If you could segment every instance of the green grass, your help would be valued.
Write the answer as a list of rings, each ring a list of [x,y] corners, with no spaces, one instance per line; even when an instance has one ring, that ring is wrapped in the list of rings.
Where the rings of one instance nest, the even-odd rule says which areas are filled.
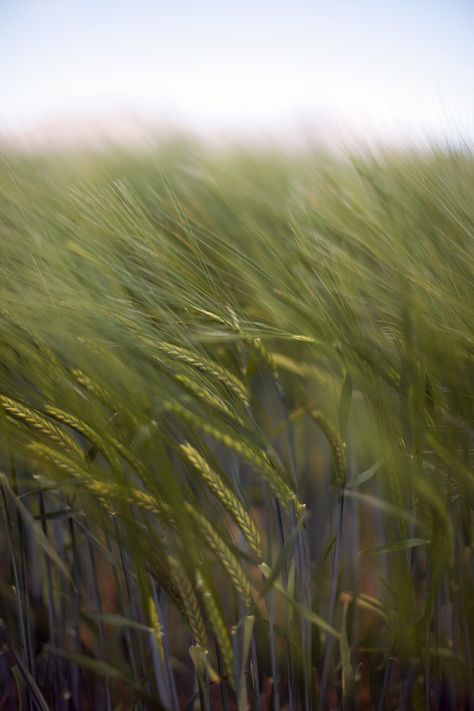
[[[0,694],[5,709],[248,709],[474,709],[473,451],[474,387],[474,158],[470,150],[438,149],[337,158],[314,153],[303,156],[244,151],[213,155],[192,144],[176,143],[146,156],[118,152],[33,157],[3,154],[0,180],[0,462],[1,481]]]

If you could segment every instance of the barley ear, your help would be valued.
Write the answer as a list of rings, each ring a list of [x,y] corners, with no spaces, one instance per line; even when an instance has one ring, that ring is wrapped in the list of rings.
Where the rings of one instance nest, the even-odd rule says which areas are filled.
[[[231,638],[216,602],[212,594],[199,573],[197,573],[197,586],[206,609],[207,615],[212,626],[222,657],[225,672],[228,678],[230,685],[235,689],[233,657]]]
[[[25,426],[35,430],[45,437],[63,448],[72,452],[81,459],[84,455],[83,451],[70,435],[69,435],[61,428],[51,422],[37,411],[22,404],[12,399],[2,395],[0,398],[0,405],[8,415]]]
[[[153,596],[150,595],[148,599],[148,611],[150,622],[150,629],[152,638],[156,644],[162,662],[164,663],[165,659],[165,655],[163,641],[163,630],[161,625]]]
[[[199,604],[188,576],[182,564],[175,558],[169,556],[168,561],[173,581],[179,592],[192,633],[196,641],[203,649],[207,649],[208,644],[207,639],[207,635]]]
[[[203,515],[196,511],[194,507],[186,503],[186,509],[192,518],[203,537],[208,547],[215,555],[227,572],[237,591],[241,596],[246,606],[249,606],[251,597],[250,592],[250,585],[246,575],[241,565],[231,550]]]
[[[313,421],[318,425],[325,435],[328,441],[332,451],[336,468],[337,482],[340,487],[344,488],[346,476],[346,469],[347,467],[345,451],[345,444],[340,437],[335,427],[320,410],[310,410],[309,414]]]
[[[190,444],[181,444],[180,448],[187,460],[193,467],[203,481],[221,502],[235,521],[242,531],[249,545],[255,553],[259,561],[263,559],[263,554],[260,535],[255,523],[252,517],[245,507],[229,487],[223,482],[221,478],[211,467],[201,454]]]

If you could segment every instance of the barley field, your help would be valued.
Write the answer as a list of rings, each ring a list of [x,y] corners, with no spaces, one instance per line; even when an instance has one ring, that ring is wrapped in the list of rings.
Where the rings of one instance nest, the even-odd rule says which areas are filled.
[[[357,152],[336,156],[319,151],[213,150],[179,139],[147,153],[114,149],[42,155],[2,153],[0,176],[0,709],[12,710],[206,710],[474,710],[474,518],[474,156],[469,146]]]

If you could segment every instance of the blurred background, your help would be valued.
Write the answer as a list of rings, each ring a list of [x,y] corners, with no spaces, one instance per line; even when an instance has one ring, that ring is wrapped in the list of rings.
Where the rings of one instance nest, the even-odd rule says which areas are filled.
[[[139,145],[180,128],[212,142],[264,140],[291,144],[309,140],[335,144],[362,140],[393,143],[471,140],[474,135],[474,44],[472,40],[474,4],[471,0],[428,0],[389,2],[335,0],[330,3],[314,0],[242,2],[137,0],[132,3],[119,0],[2,0],[0,7],[0,134],[3,140],[28,147],[65,146],[109,140]]]

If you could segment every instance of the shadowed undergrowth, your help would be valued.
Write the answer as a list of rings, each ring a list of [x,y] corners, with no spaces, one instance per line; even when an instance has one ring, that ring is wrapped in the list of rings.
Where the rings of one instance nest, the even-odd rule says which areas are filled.
[[[0,184],[0,467],[1,475],[0,706],[6,709],[432,709],[474,709],[473,645],[473,302],[474,159],[467,149],[344,158],[238,153],[212,157],[192,145],[175,145],[147,157],[112,153],[63,157],[3,157]]]

